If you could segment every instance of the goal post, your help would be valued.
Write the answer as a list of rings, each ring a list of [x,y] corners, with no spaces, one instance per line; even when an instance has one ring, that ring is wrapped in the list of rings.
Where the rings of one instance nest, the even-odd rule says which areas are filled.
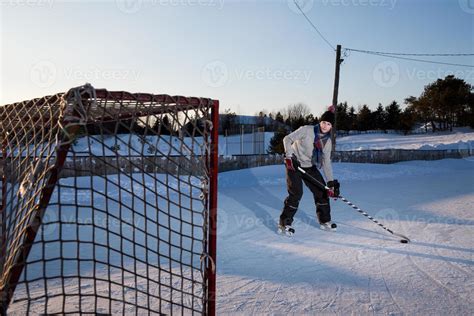
[[[202,98],[109,91],[86,84],[63,93],[0,107],[0,136],[2,145],[0,223],[0,310],[2,314],[84,314],[215,314],[218,139],[218,101]]]

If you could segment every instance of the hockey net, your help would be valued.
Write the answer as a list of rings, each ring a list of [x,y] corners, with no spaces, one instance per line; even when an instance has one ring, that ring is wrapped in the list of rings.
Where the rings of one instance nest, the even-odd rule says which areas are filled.
[[[187,314],[215,314],[215,243],[217,191],[217,145],[218,101],[210,99],[107,91],[85,85],[63,93],[0,107],[1,166],[0,251],[0,310],[2,314]]]

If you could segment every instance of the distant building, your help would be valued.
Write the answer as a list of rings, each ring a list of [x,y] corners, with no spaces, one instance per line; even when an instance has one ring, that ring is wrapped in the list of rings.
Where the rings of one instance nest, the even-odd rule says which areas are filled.
[[[229,134],[235,134],[241,132],[243,127],[245,133],[251,132],[253,128],[264,127],[265,131],[274,131],[280,127],[290,130],[290,127],[285,124],[278,121],[268,116],[256,116],[244,115],[228,116],[228,114],[219,114],[219,133],[223,135],[226,129]]]

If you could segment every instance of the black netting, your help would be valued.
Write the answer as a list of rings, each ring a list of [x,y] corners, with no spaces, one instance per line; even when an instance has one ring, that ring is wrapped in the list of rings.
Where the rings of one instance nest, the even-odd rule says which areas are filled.
[[[8,308],[8,314],[182,314],[207,313],[209,297],[208,279],[210,274],[209,241],[214,235],[209,232],[210,211],[211,155],[217,144],[212,143],[211,130],[213,126],[211,113],[217,106],[213,100],[95,90],[88,85],[54,96],[5,106],[0,109],[3,160],[1,229],[2,235],[0,288],[3,308]]]

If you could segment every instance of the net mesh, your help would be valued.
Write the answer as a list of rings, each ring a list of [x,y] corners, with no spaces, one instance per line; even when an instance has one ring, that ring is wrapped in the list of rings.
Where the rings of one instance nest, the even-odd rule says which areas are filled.
[[[64,93],[0,107],[0,132],[2,144],[2,187],[0,221],[1,225],[0,288],[3,311],[12,314],[206,314],[209,303],[208,281],[212,263],[209,259],[209,226],[210,210],[211,152],[215,147],[211,133],[213,125],[211,113],[217,105],[213,100],[97,90],[87,84]]]

